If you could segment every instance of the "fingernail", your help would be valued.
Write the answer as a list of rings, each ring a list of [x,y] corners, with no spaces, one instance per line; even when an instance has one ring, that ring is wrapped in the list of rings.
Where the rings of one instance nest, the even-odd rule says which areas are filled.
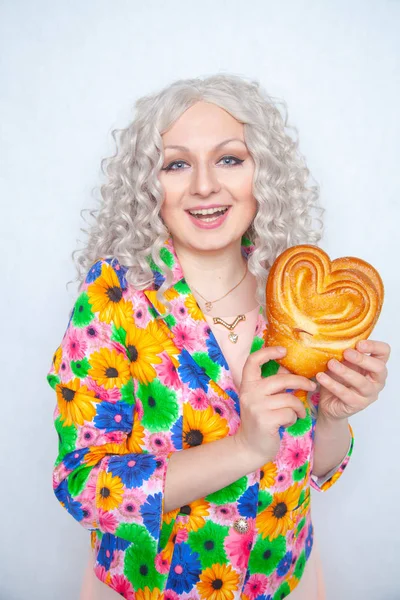
[[[280,354],[284,354],[286,352],[286,348],[282,347],[277,347],[277,352]]]

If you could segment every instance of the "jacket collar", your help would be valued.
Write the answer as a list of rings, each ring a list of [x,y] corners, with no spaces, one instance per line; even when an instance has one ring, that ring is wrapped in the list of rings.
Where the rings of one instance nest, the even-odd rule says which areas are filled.
[[[189,387],[201,387],[206,393],[209,387],[221,389],[235,400],[235,405],[239,413],[238,391],[233,380],[229,366],[218,343],[186,281],[171,237],[168,237],[160,251],[160,259],[172,269],[173,273],[172,282],[163,295],[172,305],[172,314],[166,316],[163,320],[171,332],[170,336],[179,350],[179,358],[180,366],[177,371],[181,374],[185,374],[187,369],[191,370],[193,377],[188,377]],[[150,303],[153,314],[162,316],[166,307],[156,299],[156,292],[165,279],[152,259],[148,259],[154,273],[154,280],[152,286],[143,291]],[[250,354],[264,345],[263,334],[267,324],[264,307],[260,307],[257,322],[253,337]],[[241,246],[243,255],[247,260],[255,248],[249,239],[243,236]]]

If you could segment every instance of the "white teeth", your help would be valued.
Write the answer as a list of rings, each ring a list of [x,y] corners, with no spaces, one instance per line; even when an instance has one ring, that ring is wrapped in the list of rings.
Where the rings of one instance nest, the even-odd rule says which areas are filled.
[[[198,214],[205,215],[210,214],[210,215],[214,213],[223,210],[224,212],[229,208],[227,207],[221,207],[219,208],[214,208],[197,210],[189,211],[190,213],[194,215]]]
[[[212,222],[217,220],[218,218],[219,217],[215,217],[211,218],[208,218],[202,219],[202,222]]]

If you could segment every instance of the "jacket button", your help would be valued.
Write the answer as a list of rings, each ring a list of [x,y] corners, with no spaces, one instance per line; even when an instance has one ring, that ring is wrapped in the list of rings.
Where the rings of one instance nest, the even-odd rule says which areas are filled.
[[[249,526],[248,523],[244,517],[241,517],[234,522],[233,527],[237,532],[242,534],[247,532],[249,530]]]

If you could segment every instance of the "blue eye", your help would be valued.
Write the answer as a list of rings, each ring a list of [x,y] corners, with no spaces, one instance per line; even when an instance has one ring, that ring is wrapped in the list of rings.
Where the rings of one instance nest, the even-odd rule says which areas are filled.
[[[234,166],[240,164],[242,164],[244,161],[233,156],[225,156],[220,160],[226,160],[224,159],[233,160],[236,162],[233,165],[231,162],[231,164],[227,166]],[[227,164],[226,162],[225,164]]]
[[[174,161],[167,166],[161,169],[161,170],[169,172],[169,171],[174,170],[172,171],[183,170],[181,169],[174,169],[173,166],[176,165],[188,164],[183,161]]]
[[[175,165],[181,165],[188,164],[184,161],[180,160],[178,161],[174,161],[165,167],[160,170],[162,170],[167,172],[172,171],[183,170],[180,168],[174,168]],[[227,159],[231,161],[231,160],[236,161],[233,163],[228,163],[224,162],[225,166],[234,166],[242,164],[244,160],[236,158],[236,157],[229,155],[222,157],[219,162],[220,162]]]

